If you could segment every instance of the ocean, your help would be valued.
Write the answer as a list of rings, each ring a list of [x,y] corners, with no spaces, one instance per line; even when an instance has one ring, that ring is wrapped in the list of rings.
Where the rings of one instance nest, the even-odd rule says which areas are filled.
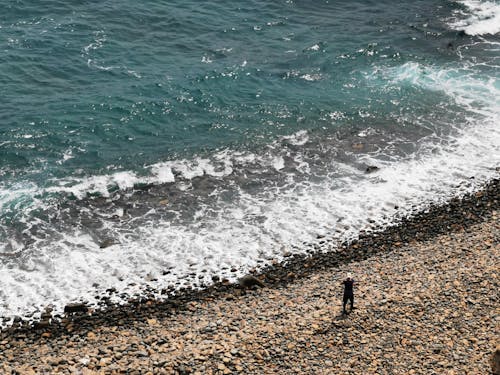
[[[47,305],[59,313],[68,302],[82,301],[98,306],[100,293],[114,287],[113,302],[119,303],[150,292],[161,298],[162,288],[204,288],[217,276],[232,281],[249,271],[283,259],[286,254],[335,250],[335,245],[355,238],[361,233],[379,230],[418,210],[477,189],[497,175],[500,164],[500,2],[475,0],[445,1],[321,1],[317,0],[247,1],[91,1],[25,0],[1,5],[0,18],[0,313],[5,326],[16,316],[34,320]]]

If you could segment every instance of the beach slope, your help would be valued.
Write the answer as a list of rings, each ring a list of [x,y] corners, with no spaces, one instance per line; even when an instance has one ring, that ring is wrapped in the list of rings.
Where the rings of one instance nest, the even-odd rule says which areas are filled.
[[[0,368],[2,373],[38,374],[42,373],[103,374],[133,373],[170,374],[229,374],[234,373],[265,374],[488,374],[491,368],[490,360],[496,345],[500,343],[499,286],[500,235],[499,212],[493,210],[485,221],[424,240],[394,247],[389,251],[358,261],[349,262],[339,267],[316,271],[292,282],[244,291],[233,289],[228,292],[189,302],[183,308],[145,318],[118,320],[76,329],[69,324],[65,333],[53,335],[49,329],[37,337],[30,334],[5,335],[0,343]],[[355,310],[345,317],[341,313],[342,281],[347,271],[352,272],[357,282],[355,290]]]

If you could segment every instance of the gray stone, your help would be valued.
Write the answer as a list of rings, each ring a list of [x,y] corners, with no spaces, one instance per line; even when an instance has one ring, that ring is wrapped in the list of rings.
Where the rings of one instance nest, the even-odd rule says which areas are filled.
[[[252,275],[246,275],[244,276],[238,280],[239,285],[245,288],[249,288],[254,286],[265,287],[265,284],[260,280],[254,276]]]
[[[492,373],[495,375],[500,375],[500,344],[496,349],[492,356],[491,361]]]

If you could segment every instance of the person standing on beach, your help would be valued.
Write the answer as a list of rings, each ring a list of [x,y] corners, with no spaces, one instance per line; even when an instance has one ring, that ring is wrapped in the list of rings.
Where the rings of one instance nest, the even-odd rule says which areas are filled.
[[[346,278],[343,282],[344,287],[343,302],[343,314],[347,314],[346,307],[347,302],[350,301],[350,311],[354,310],[353,309],[354,297],[353,292],[354,280],[352,279],[352,275],[349,273]]]

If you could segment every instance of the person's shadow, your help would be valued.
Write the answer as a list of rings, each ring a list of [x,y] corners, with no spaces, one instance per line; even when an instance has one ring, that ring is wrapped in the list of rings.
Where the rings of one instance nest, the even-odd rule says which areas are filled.
[[[351,312],[340,312],[337,316],[335,320],[345,320],[349,317],[350,313]]]

